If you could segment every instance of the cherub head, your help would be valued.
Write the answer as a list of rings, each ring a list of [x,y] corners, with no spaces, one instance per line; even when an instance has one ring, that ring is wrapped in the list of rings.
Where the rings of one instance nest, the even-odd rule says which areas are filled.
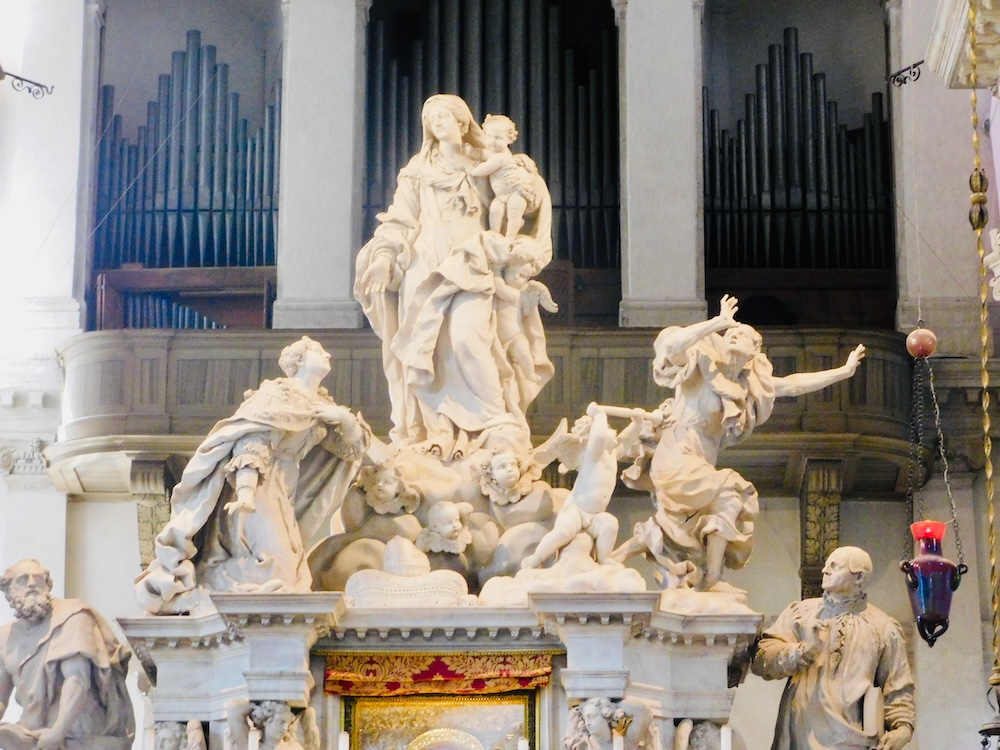
[[[443,538],[452,540],[457,539],[463,527],[461,515],[458,505],[448,501],[443,501],[432,507],[428,513],[428,528]]]
[[[379,514],[413,513],[420,504],[420,497],[416,490],[406,486],[397,468],[386,464],[362,467],[355,482],[355,486],[359,487],[364,493],[367,504]]]
[[[295,719],[292,709],[284,702],[272,700],[265,700],[256,705],[251,709],[250,716],[251,721],[261,732],[262,747],[275,747],[288,733]]]
[[[473,474],[478,477],[482,493],[495,503],[501,505],[515,503],[530,491],[532,483],[540,477],[540,470],[533,471],[530,463],[526,465],[512,450],[495,450],[477,466],[473,466]]]
[[[529,248],[514,246],[506,258],[502,272],[502,277],[507,284],[516,289],[523,289],[529,280],[538,274],[540,270],[536,258]]]
[[[500,115],[488,114],[484,120],[483,127],[487,149],[495,153],[499,153],[505,149],[517,139],[518,135],[515,124],[507,115]]]
[[[464,523],[473,506],[469,503],[456,503],[449,501],[439,501],[429,509],[427,517],[427,527],[421,530],[416,539],[417,548],[425,552],[448,552],[457,554],[463,552],[471,541],[471,533]]]

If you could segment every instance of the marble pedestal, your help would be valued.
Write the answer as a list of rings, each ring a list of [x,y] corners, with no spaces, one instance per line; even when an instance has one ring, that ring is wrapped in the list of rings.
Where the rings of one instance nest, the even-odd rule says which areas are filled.
[[[209,744],[211,750],[222,750],[227,704],[233,701],[282,701],[295,708],[307,707],[315,681],[310,671],[310,651],[320,636],[328,633],[344,610],[342,593],[312,593],[308,594],[214,594],[210,597],[217,611],[205,615],[155,616],[118,619],[119,623],[153,686],[149,693],[154,721],[188,722],[191,718],[210,723]]]
[[[762,616],[751,611],[723,614],[684,614],[662,610],[660,594],[647,592],[632,594],[550,593],[531,594],[529,608],[494,608],[477,606],[367,609],[346,607],[341,593],[294,595],[212,595],[217,612],[200,616],[125,618],[118,620],[155,686],[150,695],[155,721],[199,719],[213,724],[210,748],[222,748],[226,703],[232,700],[280,700],[298,708],[311,704],[318,709],[324,748],[333,750],[341,727],[340,698],[312,693],[315,675],[322,675],[327,655],[341,650],[390,655],[401,652],[484,652],[555,651],[551,684],[538,691],[539,721],[534,745],[542,749],[560,747],[569,706],[590,697],[639,700],[653,711],[666,747],[676,718],[727,720],[736,687]]]
[[[625,644],[633,639],[633,626],[649,618],[659,603],[659,593],[636,594],[582,594],[538,593],[529,595],[531,609],[544,623],[547,631],[556,634],[566,650],[567,664],[561,675],[561,683],[569,701],[594,697],[623,698],[629,682],[629,673],[625,665]]]

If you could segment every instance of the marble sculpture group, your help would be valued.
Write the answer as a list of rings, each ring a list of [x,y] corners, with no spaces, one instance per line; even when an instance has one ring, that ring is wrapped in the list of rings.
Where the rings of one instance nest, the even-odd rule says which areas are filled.
[[[279,362],[285,377],[265,381],[203,439],[173,492],[171,518],[156,538],[155,559],[135,582],[138,601],[153,616],[207,612],[213,593],[279,595],[346,590],[349,604],[362,607],[472,606],[525,607],[532,592],[643,592],[647,584],[625,561],[642,554],[653,562],[660,587],[709,597],[734,594],[722,572],[746,564],[753,548],[758,499],[754,486],[735,471],[716,467],[720,450],[748,437],[769,418],[775,398],[811,392],[853,376],[865,352],[859,345],[840,368],[776,377],[757,331],[737,321],[737,299],[723,296],[718,314],[704,322],[662,330],[653,343],[652,375],[668,396],[655,410],[592,403],[570,428],[566,420],[541,444],[533,445],[527,409],[553,375],[539,309],[557,309],[537,275],[552,258],[552,202],[545,182],[528,156],[511,152],[517,125],[503,115],[489,115],[481,126],[458,96],[439,94],[422,105],[423,143],[399,174],[394,198],[357,258],[355,296],[380,340],[393,426],[386,441],[372,434],[362,415],[334,402],[320,383],[330,371],[330,355],[308,336],[285,347]],[[888,732],[878,748],[900,748],[912,730],[912,687],[897,629],[885,615],[865,603],[860,588],[871,560],[846,595],[831,584],[826,599],[794,604],[764,636],[753,669],[768,678],[789,677],[775,748],[845,748],[838,738],[858,721],[842,705],[821,700],[832,682],[858,700],[875,684],[885,689]],[[127,657],[99,616],[82,603],[56,600],[47,614],[19,608],[17,621],[0,632],[0,710],[15,687],[26,710],[18,724],[0,724],[0,748],[125,748],[134,729],[121,681]],[[617,735],[628,749],[657,746],[648,707],[595,697],[570,710],[565,748],[610,750]],[[277,700],[231,706],[232,746],[244,748],[253,730],[260,748],[320,747],[312,718]],[[626,486],[650,493],[653,515],[623,534],[609,504],[620,479]],[[17,564],[3,578],[9,598],[46,589],[47,573],[31,562]],[[157,723],[157,748],[205,747],[199,727],[170,721]],[[718,741],[718,729],[687,722],[678,727],[674,746],[707,747]],[[569,490],[542,480],[552,464],[577,473]]]

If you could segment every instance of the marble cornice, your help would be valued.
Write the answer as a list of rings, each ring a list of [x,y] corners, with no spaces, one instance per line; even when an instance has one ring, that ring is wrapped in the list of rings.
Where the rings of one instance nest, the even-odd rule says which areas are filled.
[[[968,0],[940,0],[926,57],[931,69],[945,80],[949,88],[971,88],[971,67],[969,58],[970,36]],[[996,88],[1000,76],[1000,3],[995,0],[978,0],[976,7],[976,88],[985,89]]]

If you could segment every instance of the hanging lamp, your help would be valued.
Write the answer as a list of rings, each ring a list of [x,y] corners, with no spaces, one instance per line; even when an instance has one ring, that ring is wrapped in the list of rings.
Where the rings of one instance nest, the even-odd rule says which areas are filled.
[[[936,352],[937,336],[919,320],[916,329],[909,334],[906,341],[907,350],[914,358],[910,438],[911,450],[907,488],[908,505],[919,520],[910,525],[910,531],[920,551],[913,560],[905,560],[911,544],[907,541],[900,567],[905,575],[911,605],[919,634],[931,647],[948,629],[952,594],[959,586],[963,574],[967,572],[958,527],[956,506],[949,478],[949,469],[940,422],[940,411],[934,386],[933,373],[929,359]],[[946,523],[925,518],[917,468],[921,465],[920,454],[925,444],[924,393],[930,394],[933,411],[933,445],[938,449],[951,515],[959,561],[957,565],[941,555],[941,545],[947,527]]]

